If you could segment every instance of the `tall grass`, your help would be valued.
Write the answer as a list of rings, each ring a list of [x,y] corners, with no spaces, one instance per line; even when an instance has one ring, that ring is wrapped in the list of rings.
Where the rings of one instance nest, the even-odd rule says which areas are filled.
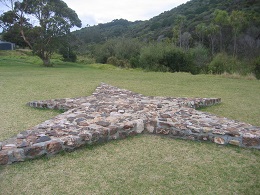
[[[229,147],[223,147],[211,144],[178,140],[149,136],[139,136],[134,138],[112,142],[101,146],[85,147],[74,152],[61,154],[51,158],[42,158],[37,160],[0,167],[0,194],[257,194],[260,190],[260,151]],[[54,68],[47,68],[40,66],[40,60],[34,56],[12,53],[0,52],[0,114],[1,118],[0,133],[0,140],[3,140],[21,131],[38,124],[60,113],[50,110],[41,110],[30,108],[24,105],[29,101],[46,99],[85,96],[90,95],[99,84],[103,82],[150,96],[201,97],[221,97],[224,103],[203,110],[219,115],[251,123],[260,126],[260,83],[256,80],[236,79],[224,78],[220,76],[208,75],[191,75],[187,73],[165,73],[145,72],[138,70],[126,70],[107,65],[87,65],[75,63],[65,63],[56,58]]]

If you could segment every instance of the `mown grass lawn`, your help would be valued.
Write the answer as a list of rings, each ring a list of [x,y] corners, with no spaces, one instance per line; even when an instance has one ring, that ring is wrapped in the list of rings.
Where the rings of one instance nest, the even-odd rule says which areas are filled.
[[[46,158],[0,167],[0,194],[136,194],[259,194],[260,188],[260,151],[229,147],[222,147],[214,144],[176,140],[151,136],[139,136],[134,138],[112,142],[103,145],[83,148],[71,153],[64,153],[51,158]],[[232,79],[209,75],[199,75],[193,76],[186,73],[165,73],[145,72],[138,70],[123,70],[107,65],[89,65],[66,63],[56,60],[54,68],[47,68],[41,67],[38,58],[21,55],[0,52],[0,141],[8,138],[19,132],[42,122],[58,114],[58,111],[32,109],[25,105],[28,101],[47,99],[86,96],[90,95],[98,85],[102,82],[151,96],[214,97],[221,97],[223,104],[202,110],[208,112],[260,126],[260,82],[256,80]]]

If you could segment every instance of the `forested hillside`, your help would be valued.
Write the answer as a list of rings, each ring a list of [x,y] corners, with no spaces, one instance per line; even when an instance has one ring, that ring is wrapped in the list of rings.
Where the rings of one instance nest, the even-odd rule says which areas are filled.
[[[226,11],[230,13],[234,10],[239,10],[244,12],[249,22],[248,27],[258,27],[258,30],[260,30],[260,1],[256,0],[192,0],[184,4],[179,6],[171,10],[154,17],[147,21],[142,21],[130,22],[126,20],[122,19],[116,19],[109,23],[94,25],[96,26],[87,27],[73,33],[84,43],[89,43],[93,42],[98,43],[106,40],[112,38],[118,37],[139,38],[145,40],[155,40],[160,39],[163,37],[173,38],[173,27],[178,23],[177,19],[179,15],[185,16],[185,22],[183,26],[183,32],[187,31],[193,34],[196,34],[195,29],[197,25],[201,23],[210,24],[214,16],[213,12],[217,9]],[[260,31],[258,31],[259,34],[255,33],[257,37],[260,33]],[[193,37],[196,39],[196,36]]]

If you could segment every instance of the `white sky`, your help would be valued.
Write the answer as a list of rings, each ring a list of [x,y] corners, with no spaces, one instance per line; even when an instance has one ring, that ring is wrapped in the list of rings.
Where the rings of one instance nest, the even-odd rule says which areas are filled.
[[[115,19],[126,19],[130,21],[143,20],[147,20],[164,12],[172,9],[177,6],[187,2],[189,0],[63,0],[71,9],[75,10],[82,22],[82,27],[86,27],[87,24],[92,26],[96,24],[110,22]],[[1,11],[7,9],[0,3],[0,14],[2,13]]]
[[[175,7],[182,4],[187,2],[189,0],[64,0],[71,9],[75,10],[82,22],[84,28],[87,24],[92,25],[102,23],[110,22],[115,19],[126,19],[130,21],[143,20],[147,20],[162,13],[162,12],[170,10]]]

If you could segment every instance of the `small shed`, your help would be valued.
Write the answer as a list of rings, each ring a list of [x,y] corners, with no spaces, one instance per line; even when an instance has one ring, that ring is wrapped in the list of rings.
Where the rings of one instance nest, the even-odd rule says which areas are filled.
[[[0,50],[14,50],[15,48],[15,44],[10,42],[0,41]]]

